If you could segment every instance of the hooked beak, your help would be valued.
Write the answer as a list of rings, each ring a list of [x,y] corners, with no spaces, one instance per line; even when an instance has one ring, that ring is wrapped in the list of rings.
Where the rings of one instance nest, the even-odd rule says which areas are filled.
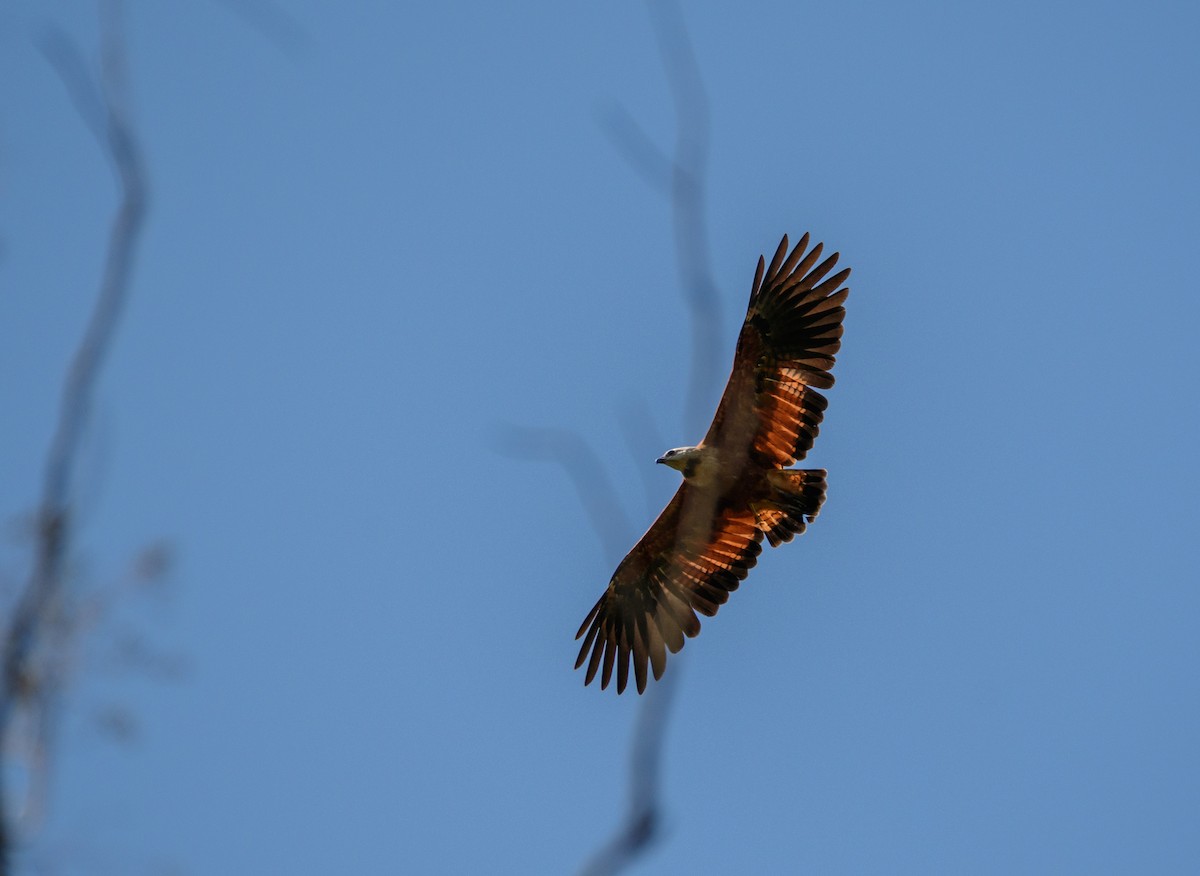
[[[664,457],[659,457],[656,461],[657,464],[667,464],[667,459],[664,455]]]

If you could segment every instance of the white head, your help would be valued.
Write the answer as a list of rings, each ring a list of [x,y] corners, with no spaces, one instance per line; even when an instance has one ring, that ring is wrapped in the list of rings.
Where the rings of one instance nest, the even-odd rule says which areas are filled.
[[[670,449],[655,461],[685,473],[689,462],[697,461],[700,456],[701,448],[688,446]]]

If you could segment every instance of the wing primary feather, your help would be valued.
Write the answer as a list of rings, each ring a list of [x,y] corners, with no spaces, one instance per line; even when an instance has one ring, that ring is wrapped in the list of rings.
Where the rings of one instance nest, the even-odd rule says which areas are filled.
[[[790,300],[799,292],[803,292],[810,288],[819,278],[812,275],[813,268],[823,251],[823,243],[818,242],[787,279],[782,282],[776,292],[776,297],[781,303]]]
[[[601,689],[606,689],[611,680],[613,667],[617,651],[615,629],[614,623],[610,621],[607,625],[604,647],[603,666],[601,674]]]
[[[719,608],[721,603],[717,602],[712,602],[697,590],[690,593],[690,600],[693,608],[706,616],[711,617],[715,616]]]
[[[649,654],[647,640],[647,618],[644,614],[639,617],[638,622],[633,630],[634,637],[632,653],[633,666],[637,690],[639,694],[644,693],[647,682],[647,666]]]
[[[578,669],[583,663],[588,652],[591,648],[596,638],[599,628],[599,624],[593,624],[582,644],[575,665],[575,669]]]
[[[823,311],[809,317],[808,325],[814,329],[832,326],[839,326],[844,319],[845,313],[845,309],[839,306],[827,311]],[[815,346],[809,347],[809,352],[817,352],[818,348]]]
[[[784,276],[789,276],[794,272],[796,265],[804,255],[805,249],[807,245],[809,237],[807,231],[793,249],[791,254],[782,266],[779,273]]]
[[[827,297],[805,302],[794,309],[797,314],[811,317],[827,311],[832,311],[844,304],[849,294],[849,288],[844,288]]]
[[[805,288],[811,288],[829,273],[837,263],[840,257],[840,252],[834,252],[809,273],[805,279]]]
[[[606,590],[606,592],[593,607],[581,625],[574,639],[579,639],[588,628],[596,617],[606,600],[608,595]]]
[[[617,693],[621,694],[628,684],[631,643],[630,629],[628,621],[620,630],[618,641],[617,668]]]
[[[789,276],[787,281],[780,290],[780,296],[784,296],[802,282],[808,272],[817,261],[823,251],[824,243],[818,242],[813,248],[793,270]]]
[[[753,307],[760,290],[764,272],[765,262],[764,258],[760,255],[757,265],[755,277],[750,294],[749,307]]]
[[[605,639],[602,635],[595,643],[588,666],[585,677],[585,685],[590,684],[595,677],[605,650]]]
[[[675,616],[675,607],[661,600],[653,619],[658,628],[661,640],[672,653],[676,653],[683,647],[684,639],[684,633]]]
[[[772,282],[778,274],[778,271],[784,260],[788,246],[788,238],[785,233],[777,249],[767,272],[767,281]]]
[[[650,617],[647,627],[647,648],[653,674],[656,681],[660,679],[665,671],[666,657],[666,645],[660,629],[661,625],[659,618],[662,612],[656,612],[656,614]]]
[[[851,272],[850,268],[846,268],[829,278],[813,289],[810,295],[819,299],[823,298],[831,293],[835,290],[847,279]]]
[[[683,635],[688,638],[693,638],[700,632],[701,624],[688,600],[681,595],[671,591],[664,591],[664,602],[670,606],[673,620],[678,626]],[[679,651],[678,647],[672,651]]]

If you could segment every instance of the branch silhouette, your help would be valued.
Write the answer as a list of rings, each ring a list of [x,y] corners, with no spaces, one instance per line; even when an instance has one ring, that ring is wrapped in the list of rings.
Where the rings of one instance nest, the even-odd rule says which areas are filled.
[[[11,745],[18,716],[31,717],[43,766],[62,680],[55,657],[69,631],[66,582],[72,535],[72,490],[82,437],[88,419],[95,385],[106,358],[129,291],[131,271],[147,208],[147,185],[141,151],[128,114],[124,47],[120,33],[120,3],[112,0],[102,5],[101,65],[98,90],[86,76],[80,53],[62,33],[52,32],[42,41],[42,51],[59,75],[84,123],[92,130],[113,165],[121,197],[111,225],[107,252],[97,299],[64,381],[57,421],[44,464],[41,492],[35,514],[35,554],[31,574],[17,598],[0,646],[0,744]],[[15,841],[2,769],[0,773],[0,876],[10,873]]]
[[[611,876],[620,872],[648,850],[660,834],[662,820],[660,799],[661,767],[665,733],[671,705],[680,675],[680,666],[676,666],[643,695],[630,753],[629,768],[629,806],[624,821],[609,841],[596,851],[581,871],[581,876]]]
[[[555,462],[563,468],[575,486],[579,499],[601,543],[607,557],[621,557],[631,525],[620,505],[616,491],[599,457],[584,437],[568,429],[506,426],[501,431],[495,444],[496,451],[511,458]]]
[[[687,433],[700,434],[706,425],[704,418],[708,414],[707,393],[719,384],[719,363],[710,353],[719,346],[719,298],[712,270],[707,221],[707,180],[710,133],[710,113],[707,93],[681,11],[672,0],[647,3],[658,42],[660,55],[672,92],[677,128],[673,155],[663,152],[622,106],[604,115],[602,122],[614,144],[635,171],[671,200],[676,259],[685,299],[692,321],[692,359],[683,417]]]
[[[624,158],[651,186],[671,200],[675,252],[684,298],[692,322],[692,352],[683,418],[686,432],[701,435],[707,410],[706,395],[719,382],[718,363],[710,354],[719,341],[718,298],[710,264],[705,184],[709,147],[709,102],[681,12],[673,2],[649,2],[648,6],[665,70],[670,83],[678,129],[672,155],[660,149],[621,105],[602,114],[600,124]],[[641,706],[632,741],[629,765],[629,803],[627,813],[613,836],[592,855],[581,870],[582,876],[614,876],[644,854],[661,834],[662,816],[660,781],[665,735],[675,691],[681,674],[682,655],[676,655],[674,668],[640,697]],[[508,457],[552,461],[562,466],[576,487],[581,502],[608,555],[620,558],[627,548],[630,527],[598,455],[584,437],[570,430],[507,427],[495,448]],[[621,425],[630,451],[636,456],[636,433],[654,433],[653,418],[644,405],[631,405],[621,413]]]
[[[692,354],[683,417],[686,434],[702,434],[708,409],[706,395],[719,381],[718,363],[711,352],[719,347],[718,295],[711,268],[707,220],[707,172],[710,130],[708,97],[680,8],[672,1],[647,3],[664,67],[671,87],[677,124],[674,152],[670,155],[659,149],[626,110],[619,107],[602,121],[614,143],[632,167],[656,189],[670,198],[676,256],[684,298],[692,322]],[[615,876],[647,852],[662,832],[661,765],[671,706],[681,673],[681,655],[677,655],[675,666],[643,696],[631,748],[629,806],[625,818],[613,836],[594,853],[581,871],[584,876]],[[633,432],[632,423],[640,418],[635,410],[623,418],[627,436]]]

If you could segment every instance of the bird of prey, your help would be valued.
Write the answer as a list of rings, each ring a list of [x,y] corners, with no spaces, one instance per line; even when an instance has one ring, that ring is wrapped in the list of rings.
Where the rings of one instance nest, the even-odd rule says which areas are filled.
[[[830,371],[840,346],[849,268],[827,277],[838,261],[837,252],[820,262],[822,243],[809,250],[807,232],[789,254],[786,234],[768,267],[759,259],[746,317],[737,342],[732,372],[710,428],[699,446],[670,449],[656,461],[681,471],[684,480],[672,500],[615,571],[603,595],[586,617],[575,638],[584,637],[574,668],[587,664],[585,685],[601,672],[601,689],[609,686],[615,667],[617,693],[627,688],[631,663],[638,693],[644,692],[649,668],[657,681],[664,674],[667,652],[677,653],[701,628],[696,612],[713,617],[755,564],[764,535],[772,547],[789,541],[816,517],[826,495],[826,470],[786,468],[811,450],[828,402],[818,391],[834,384]]]

